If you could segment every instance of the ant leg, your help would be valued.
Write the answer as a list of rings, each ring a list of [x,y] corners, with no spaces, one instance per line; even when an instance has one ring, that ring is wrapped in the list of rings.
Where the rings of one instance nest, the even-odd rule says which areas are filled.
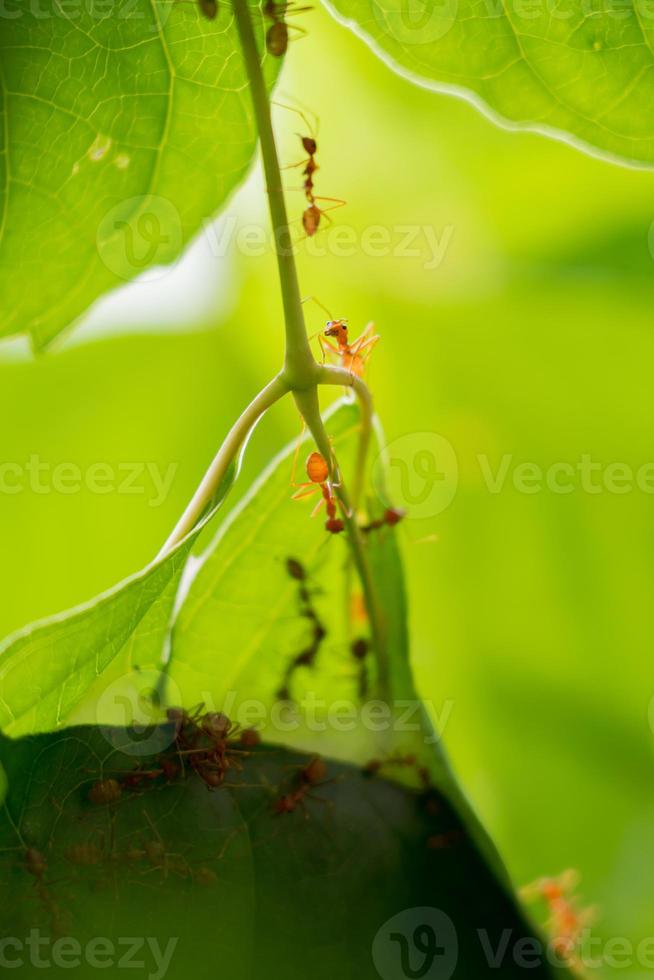
[[[370,355],[375,345],[380,341],[381,337],[380,335],[374,335],[366,339],[360,338],[351,346],[350,351],[353,355],[361,356],[363,350],[365,351],[366,357]]]
[[[294,494],[293,494],[291,499],[295,500],[299,500],[304,499],[313,495],[316,491],[317,485],[313,483],[308,483],[306,484],[300,484],[300,489]],[[308,487],[310,489],[305,489]]]
[[[322,507],[324,505],[325,501],[323,497],[321,497],[321,498],[317,504],[314,508],[311,514],[311,518],[315,517]]]
[[[374,321],[370,321],[366,326],[357,339],[350,345],[351,349],[356,348],[358,344],[369,336],[371,332],[375,327]]]
[[[323,201],[336,202],[330,207],[320,209],[322,214],[324,214],[329,211],[334,210],[340,207],[344,206],[348,203],[346,200],[322,196],[316,196],[313,201]]]
[[[329,353],[340,359],[341,355],[341,351],[324,338],[323,334],[319,334],[319,342],[322,353],[322,362],[325,363],[325,358],[328,352]]]

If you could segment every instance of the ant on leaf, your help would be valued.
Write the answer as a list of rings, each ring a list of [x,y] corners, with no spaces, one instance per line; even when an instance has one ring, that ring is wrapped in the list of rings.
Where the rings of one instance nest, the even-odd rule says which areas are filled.
[[[326,780],[327,772],[327,766],[320,757],[314,756],[308,763],[300,768],[295,787],[275,800],[274,809],[275,814],[294,813],[299,806],[306,807],[306,798],[323,801],[321,797],[315,796],[313,790],[318,787],[326,785],[333,780]],[[308,815],[305,808],[305,817]]]

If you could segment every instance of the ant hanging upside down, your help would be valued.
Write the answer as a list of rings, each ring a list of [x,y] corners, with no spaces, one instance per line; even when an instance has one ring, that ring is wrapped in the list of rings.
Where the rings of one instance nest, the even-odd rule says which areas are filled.
[[[310,481],[299,484],[299,488],[293,496],[294,500],[304,499],[313,495],[318,489],[321,494],[321,499],[314,509],[311,516],[315,516],[321,507],[325,505],[327,513],[327,519],[324,525],[327,531],[335,534],[343,531],[345,526],[343,520],[339,517],[334,489],[336,485],[332,483],[329,474],[329,468],[325,459],[320,453],[314,451],[308,457],[306,463],[306,471]]]

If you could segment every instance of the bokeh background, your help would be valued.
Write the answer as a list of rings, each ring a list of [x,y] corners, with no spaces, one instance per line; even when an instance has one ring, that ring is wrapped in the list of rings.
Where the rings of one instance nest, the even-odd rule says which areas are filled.
[[[498,846],[517,885],[573,866],[580,871],[583,900],[598,907],[598,933],[637,940],[651,933],[654,919],[654,805],[650,716],[654,577],[654,496],[641,491],[589,493],[518,492],[511,480],[516,464],[592,461],[638,467],[654,461],[652,384],[654,267],[648,239],[654,214],[654,175],[617,167],[540,136],[499,130],[469,104],[413,87],[383,66],[358,40],[316,10],[302,18],[310,36],[293,44],[278,100],[300,101],[320,117],[318,185],[324,195],[346,199],[326,233],[298,248],[302,288],[358,330],[373,318],[383,338],[373,355],[369,378],[389,439],[435,432],[449,441],[458,459],[458,488],[450,507],[430,517],[406,520],[401,529],[409,585],[413,658],[421,691],[440,710],[449,705],[444,739],[462,783]],[[239,234],[250,225],[266,227],[265,201],[258,167],[220,221],[200,236],[183,259],[162,277],[128,286],[102,302],[48,354],[36,360],[22,341],[0,343],[0,458],[23,463],[32,453],[49,464],[147,461],[176,471],[169,495],[155,507],[151,482],[140,478],[141,493],[19,493],[0,497],[0,635],[92,596],[149,561],[170,529],[237,411],[280,364],[281,315],[272,254],[249,255]],[[238,492],[242,492],[263,462],[299,429],[291,405],[280,407],[256,430]],[[285,162],[301,159],[296,132],[307,128],[292,112],[276,111]],[[397,254],[403,226],[431,227],[444,250],[436,266],[424,235],[410,245],[418,254]],[[489,493],[477,456],[495,470],[509,456],[508,478],[500,493]],[[372,225],[387,229],[392,246],[376,256],[361,244]],[[298,170],[287,170],[289,208],[298,219],[302,209]],[[306,305],[310,330],[319,331],[325,315],[315,304]]]

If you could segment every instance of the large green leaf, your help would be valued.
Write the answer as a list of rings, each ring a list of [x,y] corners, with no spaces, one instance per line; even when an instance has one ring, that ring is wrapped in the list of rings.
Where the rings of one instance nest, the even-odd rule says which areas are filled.
[[[156,265],[172,263],[191,236],[216,212],[244,175],[254,153],[255,135],[245,72],[229,5],[222,3],[216,21],[206,20],[196,3],[167,0],[127,0],[117,5],[94,0],[72,4],[51,0],[39,5],[7,0],[0,39],[0,336],[29,331],[37,347],[48,343],[102,293]],[[267,57],[266,74],[272,83],[279,61]],[[254,3],[258,28],[262,26],[258,3]]]
[[[491,957],[498,955],[502,977],[519,978],[525,970],[518,964],[530,932],[515,905],[491,877],[455,814],[435,790],[413,792],[328,759],[314,786],[302,778],[311,758],[267,745],[235,757],[242,768],[229,770],[223,786],[208,793],[200,772],[187,765],[167,778],[161,773],[162,759],[179,764],[174,728],[170,725],[155,729],[161,744],[156,756],[140,756],[135,769],[130,733],[124,729],[73,728],[61,733],[0,742],[0,760],[7,768],[11,788],[0,813],[0,920],[3,966],[21,961],[20,976],[41,976],[45,961],[56,976],[75,966],[75,976],[94,977],[101,963],[118,976],[118,960],[133,950],[132,975],[157,980],[223,975],[231,980],[329,980],[333,977],[393,980],[410,976],[471,980],[498,975]],[[530,974],[540,980],[552,975],[547,965],[530,956]],[[278,813],[278,800],[299,791],[296,809]]]
[[[649,0],[629,0],[625,4],[602,0],[595,4],[510,0],[325,0],[325,4],[339,20],[360,35],[392,68],[422,86],[468,98],[501,123],[566,137],[573,141],[624,161],[651,166],[654,161],[654,120],[651,109],[654,99],[654,21]]]
[[[0,647],[0,729],[14,735],[49,730],[63,726],[100,677],[103,691],[113,679],[113,701],[123,697],[121,678],[158,664],[169,627],[181,576],[190,551],[199,533],[220,506],[236,475],[236,466],[232,466],[218,490],[211,509],[179,545],[162,560],[158,560],[87,604],[33,625],[8,638]],[[141,686],[149,690],[149,675],[142,679]]]

